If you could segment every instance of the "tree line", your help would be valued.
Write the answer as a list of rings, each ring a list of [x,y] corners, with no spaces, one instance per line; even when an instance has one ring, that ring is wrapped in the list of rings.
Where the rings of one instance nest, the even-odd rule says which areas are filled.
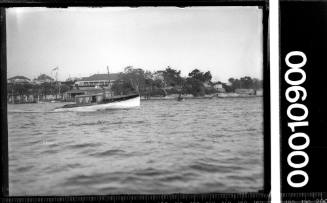
[[[220,84],[228,92],[234,92],[237,88],[258,89],[262,88],[262,80],[261,80],[247,76],[240,78],[231,78],[228,80],[229,84],[220,82],[212,83],[212,76],[210,71],[203,72],[199,69],[195,69],[190,72],[187,77],[181,77],[181,70],[177,70],[169,66],[163,70],[160,70],[152,72],[144,70],[141,68],[135,68],[132,66],[127,66],[117,79],[112,83],[111,88],[115,95],[127,94],[133,92],[138,92],[142,96],[148,97],[155,96],[166,96],[170,94],[191,94],[194,96],[202,96],[206,94],[211,94],[219,92],[214,86],[216,84]],[[49,95],[57,95],[60,87],[61,96],[64,93],[74,88],[74,81],[67,81],[59,84],[55,82],[38,84],[24,83],[8,83],[7,87],[8,95],[17,95],[21,96],[26,95],[31,95],[43,97]]]
[[[195,69],[190,72],[187,77],[181,77],[181,71],[168,66],[166,69],[153,72],[147,71],[140,68],[135,68],[131,66],[127,66],[119,76],[119,79],[114,82],[112,89],[115,94],[127,94],[133,91],[137,91],[143,96],[147,97],[154,96],[165,96],[169,94],[191,94],[194,96],[203,96],[206,94],[218,93],[218,89],[214,87],[214,84],[221,84],[224,89],[228,92],[234,92],[237,88],[258,89],[262,88],[262,80],[257,79],[246,76],[239,79],[229,78],[229,84],[220,82],[214,83],[212,81],[212,76],[210,72],[211,71],[203,72],[198,69]]]
[[[38,96],[41,98],[45,97],[48,95],[57,95],[59,92],[59,87],[60,89],[60,93],[62,97],[62,94],[72,89],[73,82],[72,84],[59,84],[54,82],[52,83],[45,82],[47,83],[36,84],[30,83],[8,83],[7,86],[7,93],[8,95],[21,96],[27,96],[29,95]]]

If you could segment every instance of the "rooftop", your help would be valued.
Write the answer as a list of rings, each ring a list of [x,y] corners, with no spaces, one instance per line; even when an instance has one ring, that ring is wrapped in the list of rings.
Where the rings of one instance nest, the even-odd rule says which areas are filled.
[[[88,77],[84,77],[77,81],[92,81],[105,80],[118,80],[120,75],[120,73],[111,73],[113,74],[109,74],[109,79],[108,78],[108,74],[94,74]]]
[[[30,80],[30,79],[24,76],[15,76],[7,79],[10,80],[18,80],[16,79],[23,80]]]
[[[42,74],[38,76],[35,80],[49,80],[54,81],[54,79],[49,76],[45,74]]]

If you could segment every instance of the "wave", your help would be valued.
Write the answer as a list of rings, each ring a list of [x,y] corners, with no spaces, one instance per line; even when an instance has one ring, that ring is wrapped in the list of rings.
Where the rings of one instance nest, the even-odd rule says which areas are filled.
[[[34,167],[35,166],[24,166],[17,168],[16,171],[19,172],[24,172],[28,171]]]
[[[158,179],[163,182],[173,182],[177,181],[186,182],[190,181],[193,178],[199,177],[198,176],[194,174],[189,173],[187,174],[180,174],[168,175]]]
[[[235,99],[237,103],[227,100],[219,100],[217,104],[211,104],[215,100],[189,101],[176,103],[146,101],[141,110],[125,110],[90,112],[51,112],[53,106],[10,106],[8,128],[9,147],[11,183],[13,187],[12,193],[49,194],[86,194],[90,193],[102,194],[131,192],[136,193],[167,193],[174,192],[189,193],[247,191],[259,188],[262,184],[263,159],[262,154],[263,149],[262,140],[262,115],[258,113],[242,114],[238,111],[252,111],[259,106],[251,100],[248,104]],[[57,178],[50,185],[44,184],[36,180],[48,178],[49,174]],[[17,168],[30,165],[34,168],[21,168],[17,172]],[[245,107],[239,110],[234,109],[236,105]],[[233,118],[233,114],[237,114],[238,118]]]
[[[169,173],[169,171],[156,169],[151,167],[145,169],[141,169],[134,172],[135,175],[144,176],[154,176],[165,175]]]
[[[90,126],[97,125],[110,124],[115,125],[119,124],[123,124],[123,122],[122,121],[112,122],[101,120],[99,120],[95,122],[89,122],[77,123],[73,123],[69,125],[72,126]]]
[[[69,125],[72,126],[87,126],[102,125],[106,124],[107,125],[120,125],[126,123],[127,123],[127,122],[119,121],[112,122],[112,121],[99,120],[95,122],[89,122],[77,123],[73,123]],[[144,121],[128,121],[129,126],[130,125],[133,124],[142,124],[146,122]]]
[[[97,147],[101,145],[100,143],[82,143],[84,144],[79,144],[69,145],[68,147],[72,149],[77,149],[91,147]]]
[[[92,185],[96,184],[96,185],[104,183],[120,181],[122,173],[95,173],[93,174],[89,174],[87,175],[83,174],[79,174],[66,178],[64,182],[63,181],[62,186],[75,186],[88,185]]]
[[[242,170],[243,168],[244,167],[236,166],[231,164],[230,166],[223,165],[219,165],[204,163],[194,163],[196,164],[189,165],[189,169],[190,168],[194,170],[202,172],[215,173],[224,173],[235,172],[235,170]]]
[[[95,153],[91,154],[91,156],[98,157],[104,157],[118,155],[127,155],[125,151],[123,150],[116,149],[112,149],[110,150],[109,150],[102,152]]]

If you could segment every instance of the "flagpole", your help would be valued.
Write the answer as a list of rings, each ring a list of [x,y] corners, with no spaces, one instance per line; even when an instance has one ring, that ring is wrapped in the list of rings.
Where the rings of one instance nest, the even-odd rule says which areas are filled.
[[[60,90],[60,85],[57,79],[58,91],[60,100],[61,99]],[[56,78],[56,80],[58,76],[58,72],[59,68],[57,66]]]
[[[52,69],[52,71],[56,71],[55,74],[56,84],[58,88],[58,93],[60,99],[60,86],[58,80],[58,69],[59,71],[58,65],[56,68]],[[56,95],[56,100],[57,98],[57,93]]]
[[[109,68],[107,65],[108,79],[108,85],[110,93],[111,98],[112,97],[112,93],[111,89],[110,78]]]

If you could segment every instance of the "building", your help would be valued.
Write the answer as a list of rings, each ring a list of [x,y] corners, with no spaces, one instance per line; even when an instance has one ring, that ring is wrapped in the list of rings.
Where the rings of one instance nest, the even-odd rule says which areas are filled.
[[[225,93],[226,91],[224,87],[223,89],[223,84],[221,83],[217,83],[212,86],[219,92],[217,93]]]
[[[79,80],[75,82],[75,87],[77,87],[79,89],[88,89],[92,88],[105,86],[110,87],[113,82],[119,79],[120,73],[114,73],[109,75],[107,74],[94,74],[88,77],[84,77]],[[109,83],[110,80],[110,85]]]
[[[36,79],[32,80],[37,84],[48,83],[54,82],[55,80],[49,76],[45,74],[43,74],[39,75]]]
[[[8,83],[25,83],[23,84],[27,83],[31,83],[31,80],[28,78],[24,76],[16,76],[12,77],[8,79],[7,80]]]
[[[63,95],[63,99],[66,101],[74,101],[75,97],[78,95],[82,95],[86,94],[86,91],[84,91],[76,89],[71,89],[73,90],[70,90],[64,93]]]

